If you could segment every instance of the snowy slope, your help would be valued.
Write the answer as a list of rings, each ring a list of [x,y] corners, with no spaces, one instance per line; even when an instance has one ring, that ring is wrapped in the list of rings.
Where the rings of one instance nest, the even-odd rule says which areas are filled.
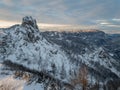
[[[119,47],[120,47],[119,43],[120,39],[119,35],[117,36],[108,35],[101,31],[95,30],[96,31],[88,32],[77,32],[73,33],[69,32],[43,32],[42,34],[49,40],[50,40],[58,45],[62,47],[62,49],[66,51],[68,56],[70,57],[77,62],[83,63],[87,65],[87,66],[99,71],[98,67],[99,68],[102,68],[110,70],[110,72],[114,73],[117,77],[120,77],[120,65],[119,58],[115,58],[120,56],[119,52],[116,51],[119,51]],[[111,42],[115,42],[117,39],[117,43],[114,43],[114,44]],[[113,37],[111,39],[111,36]],[[116,38],[114,38],[115,36]],[[109,75],[108,76],[109,78]]]
[[[80,32],[82,31],[76,32],[54,32],[56,31],[51,32],[45,31],[47,32],[42,32],[42,34],[46,39],[51,41],[62,47],[61,48],[67,53],[67,54],[73,63],[75,63],[77,67],[81,67],[82,68],[81,66],[85,64],[87,66],[89,73],[88,78],[90,83],[95,83],[99,81],[103,87],[102,83],[103,84],[106,84],[110,82],[110,84],[112,79],[114,81],[112,82],[116,85],[120,86],[120,84],[116,84],[116,81],[119,82],[120,74],[120,42],[120,35],[116,34],[118,35],[113,34],[113,35],[106,34],[103,32],[98,30],[94,30],[91,32]]]
[[[60,74],[62,70],[61,71],[63,64],[66,72],[70,72],[69,71],[72,66],[65,52],[61,50],[59,46],[55,44],[52,44],[48,41],[40,34],[39,30],[27,22],[35,22],[33,21],[35,20],[30,17],[26,17],[22,19],[27,21],[23,21],[22,25],[20,25],[14,26],[8,29],[4,30],[5,37],[4,35],[3,39],[3,43],[5,40],[5,44],[6,45],[2,46],[5,51],[2,54],[1,60],[9,60],[13,62],[22,64],[22,65],[31,68],[29,69],[34,69],[39,71],[43,70],[48,71],[52,71],[52,65],[56,64],[55,65],[58,76]],[[28,18],[30,20],[25,20]]]

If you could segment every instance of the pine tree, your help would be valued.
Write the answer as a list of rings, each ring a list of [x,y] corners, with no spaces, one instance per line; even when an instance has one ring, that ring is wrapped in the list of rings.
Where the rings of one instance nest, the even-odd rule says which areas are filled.
[[[55,76],[56,74],[56,68],[57,70],[55,63],[52,63],[51,66],[53,75]]]
[[[63,63],[61,69],[60,75],[61,73],[61,79],[64,79],[66,76],[66,71]]]

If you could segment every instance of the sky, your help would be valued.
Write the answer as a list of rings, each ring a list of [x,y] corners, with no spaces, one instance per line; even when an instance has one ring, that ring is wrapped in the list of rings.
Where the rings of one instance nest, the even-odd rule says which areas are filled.
[[[88,27],[88,28],[92,26],[96,27],[100,29],[116,31],[120,31],[120,0],[0,0],[0,27],[4,26],[5,24],[6,26],[8,25],[21,22],[23,17],[26,16],[31,16],[35,18],[36,18],[37,22],[40,23],[50,24],[57,25],[55,24],[64,25],[71,25],[75,26],[76,25]]]

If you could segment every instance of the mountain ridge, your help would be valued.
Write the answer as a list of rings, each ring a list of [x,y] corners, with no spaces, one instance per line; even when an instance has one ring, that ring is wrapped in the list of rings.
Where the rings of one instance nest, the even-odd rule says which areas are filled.
[[[79,69],[86,65],[88,72],[87,78],[88,84],[93,85],[97,82],[99,81],[101,89],[102,88],[103,88],[105,83],[107,85],[108,81],[112,79],[113,81],[117,79],[119,80],[120,78],[120,63],[119,58],[120,60],[119,53],[119,48],[120,44],[118,42],[120,37],[115,35],[112,36],[101,31],[89,32],[41,32],[38,27],[35,18],[34,20],[31,16],[27,16],[25,17],[24,17],[21,25],[16,25],[6,29],[2,30],[3,33],[1,33],[0,40],[0,62],[4,62],[8,60],[12,62],[12,63],[16,63],[24,66],[30,69],[33,69],[39,71],[43,71],[62,81],[64,81],[70,84],[71,84],[71,80],[78,76]],[[77,88],[73,90],[80,90],[78,89],[82,87],[81,83],[79,86],[75,85],[74,88]],[[64,90],[62,89],[67,87],[63,87],[59,90]],[[119,85],[115,87],[118,88]],[[113,38],[116,37],[116,39]]]

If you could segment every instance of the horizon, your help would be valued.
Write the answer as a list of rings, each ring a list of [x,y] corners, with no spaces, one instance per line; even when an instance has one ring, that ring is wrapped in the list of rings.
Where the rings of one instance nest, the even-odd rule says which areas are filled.
[[[57,32],[61,31],[59,32],[64,31],[68,31],[69,32],[70,31],[75,32],[82,31],[86,30],[84,31],[93,30],[99,30],[109,34],[120,34],[120,31],[118,30],[109,30],[101,29],[99,26],[95,25],[72,25],[68,24],[70,25],[66,24],[57,24],[43,23],[37,23],[38,26],[40,30],[44,32],[45,31],[59,31]],[[11,21],[13,22],[9,21],[4,21],[0,20],[0,28],[8,28],[12,26],[17,24],[21,24],[23,22],[19,22]]]

